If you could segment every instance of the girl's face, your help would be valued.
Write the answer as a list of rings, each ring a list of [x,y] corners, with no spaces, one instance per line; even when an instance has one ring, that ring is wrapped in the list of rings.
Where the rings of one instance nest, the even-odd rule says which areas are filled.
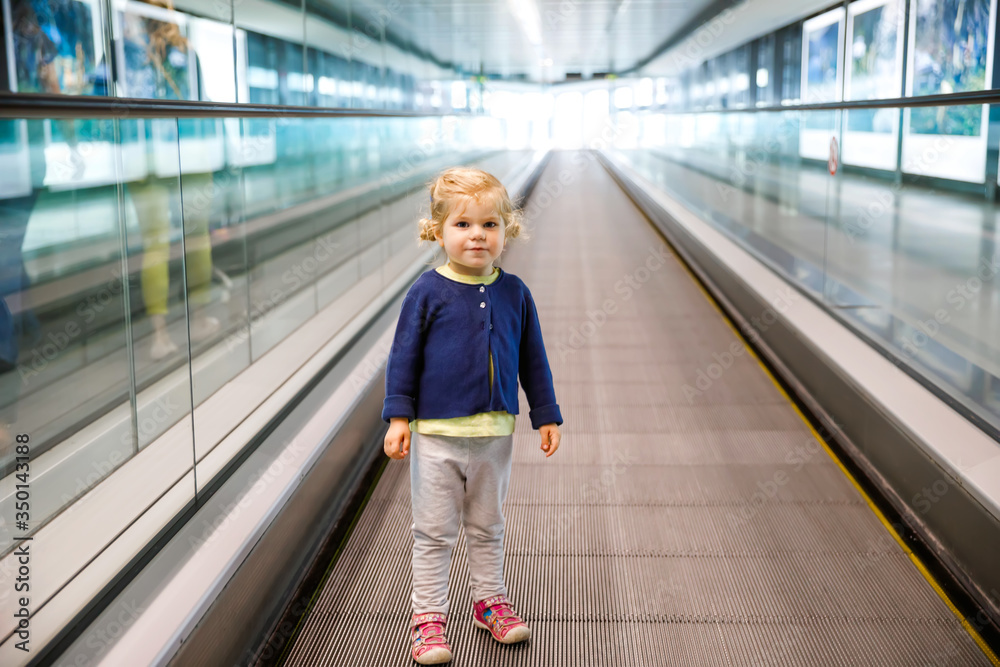
[[[493,271],[493,261],[497,259],[503,251],[505,236],[505,231],[502,219],[493,209],[489,203],[481,203],[469,198],[459,203],[444,222],[440,231],[436,234],[438,242],[444,249],[454,270],[465,275],[489,276]]]

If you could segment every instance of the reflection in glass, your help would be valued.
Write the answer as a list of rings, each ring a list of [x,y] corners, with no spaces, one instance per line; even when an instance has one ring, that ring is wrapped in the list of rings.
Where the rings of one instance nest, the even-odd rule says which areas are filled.
[[[119,95],[126,97],[185,100],[204,99],[202,68],[200,60],[191,47],[187,37],[187,15],[173,11],[170,0],[151,0],[144,2],[130,0],[115,13],[121,23],[122,39],[116,43],[119,68]]]
[[[143,449],[190,412],[190,388],[186,382],[170,378],[169,374],[185,367],[188,359],[184,283],[195,296],[204,289],[200,276],[210,269],[210,258],[197,250],[184,257],[182,240],[183,204],[179,174],[176,121],[161,119],[121,120],[122,127],[134,126],[129,133],[136,137],[138,150],[129,152],[130,161],[123,164],[137,177],[125,183],[127,263],[130,276],[134,276],[130,301],[133,313],[131,328],[137,389],[136,418],[139,426],[136,447]],[[171,135],[176,138],[172,143],[162,138]],[[161,407],[155,419],[148,416]],[[182,267],[188,271],[187,278],[181,271]]]
[[[113,176],[113,120],[0,120],[1,151],[14,161],[25,177],[5,182],[0,195],[0,468],[4,477],[12,473],[11,438],[14,433],[30,434],[33,470],[65,465],[61,472],[38,476],[33,483],[32,530],[43,524],[64,506],[87,491],[128,458],[133,440],[129,406],[131,380],[125,336],[125,284],[121,272],[118,201]],[[0,507],[7,516],[11,498],[0,494]],[[0,551],[9,546],[7,533],[0,535]]]
[[[901,0],[861,0],[848,6],[849,65],[846,69],[845,98],[849,100],[863,100],[895,97],[900,95],[902,78],[902,41],[900,37],[903,18],[903,5]],[[899,118],[899,109],[863,109],[846,111],[842,156],[843,163],[895,171],[897,163]]]
[[[801,89],[802,54],[802,30],[797,26],[793,26],[778,32],[778,43],[781,54],[782,72],[781,82],[782,80],[781,98],[782,102],[799,102]]]
[[[205,153],[205,142],[214,142],[216,137],[189,136],[179,142],[181,217],[183,221],[183,238],[179,240],[183,251],[183,273],[187,295],[186,316],[191,353],[190,380],[194,411],[194,436],[199,453],[207,452],[216,445],[222,434],[217,425],[213,425],[214,407],[205,404],[219,389],[246,369],[250,362],[247,303],[246,230],[241,199],[241,167],[237,164],[221,165],[207,164],[199,157]],[[240,125],[226,119],[223,131],[239,130]],[[239,137],[226,136],[225,145],[239,145]]]
[[[992,22],[989,0],[917,0],[911,10],[913,37],[911,41],[911,82],[909,94],[914,96],[982,90],[987,87],[987,54]],[[953,106],[913,110],[910,122],[911,132],[923,134],[942,134],[974,136],[981,132],[981,107]]]
[[[17,370],[22,347],[22,338],[37,339],[39,326],[37,315],[30,309],[23,306],[23,296],[29,281],[22,253],[26,229],[37,198],[37,191],[32,189],[30,180],[18,182],[13,179],[0,193],[0,286],[0,462],[6,468],[13,459],[14,436],[18,429],[18,404],[22,382]],[[28,159],[27,135],[25,130],[26,120],[2,120],[0,124],[3,153],[24,165]],[[26,169],[24,175],[31,175]]]
[[[841,72],[839,65],[841,61],[841,52],[840,37],[844,13],[842,7],[807,21],[803,25],[803,40],[802,99],[807,103],[835,101],[841,97],[839,87]]]
[[[802,100],[806,103],[814,103],[836,101],[840,99],[841,71],[841,32],[844,20],[844,8],[838,8],[803,23],[802,86]],[[836,124],[838,116],[832,111],[805,114],[800,139],[799,153],[802,157],[825,160],[829,156],[831,138],[840,132]]]
[[[866,9],[872,3],[855,2],[849,8],[850,61],[852,65],[848,68],[847,99],[876,99],[896,96],[900,89],[900,66],[899,57],[902,42],[898,38],[902,13],[900,4],[895,0],[875,0],[877,4]]]
[[[11,0],[10,9],[12,44],[15,80],[10,83],[14,92],[33,93],[92,94],[96,63],[103,59],[102,46],[104,42],[100,8],[96,0]]]
[[[986,89],[989,85],[987,62],[994,22],[990,0],[917,0],[911,8],[911,15],[907,93],[911,95],[943,94]],[[905,109],[904,116],[903,168],[907,172],[981,183],[985,178],[987,140],[985,104]],[[919,170],[914,172],[913,164],[919,164]],[[933,152],[935,159],[925,159]]]
[[[186,339],[185,317],[174,322],[172,333],[169,309],[172,228],[184,230],[184,278],[188,296],[200,317],[191,320],[191,337],[206,338],[218,331],[220,322],[204,313],[212,271],[208,224],[209,210],[190,199],[173,202],[172,194],[178,194],[179,152],[188,182],[211,185],[211,173],[223,168],[225,154],[220,119],[185,118],[174,120],[154,119],[139,122],[149,152],[135,155],[136,167],[144,173],[126,186],[136,211],[143,248],[141,278],[143,302],[152,330],[147,355],[154,363],[184,355],[177,342]],[[199,56],[187,34],[204,34],[209,22],[200,22],[173,10],[171,0],[149,0],[145,2],[128,2],[118,14],[122,24],[120,72],[124,95],[160,99],[207,99],[205,77]],[[223,79],[215,85],[223,99],[227,98]],[[213,58],[213,71],[226,63],[226,59]],[[201,39],[210,49],[218,40]]]
[[[850,170],[831,178],[824,166],[794,161],[803,133],[813,126],[807,115],[827,112],[790,111],[782,113],[739,114],[735,113],[666,114],[662,122],[644,118],[645,133],[663,141],[644,150],[619,151],[638,171],[711,223],[721,228],[849,324],[864,331],[921,374],[989,422],[1000,427],[1000,401],[996,400],[1000,374],[1000,245],[995,223],[996,207],[960,193],[928,189],[927,184],[908,180],[901,183]],[[947,143],[922,155],[924,162],[906,166],[912,173],[947,158]],[[946,142],[950,137],[936,136],[935,141]]]
[[[12,434],[31,433],[33,461],[47,471],[34,482],[33,531],[130,461],[143,467],[153,456],[162,467],[141,483],[153,498],[190,473],[192,450],[200,457],[220,441],[218,426],[200,418],[223,388],[326,305],[337,304],[344,322],[381,294],[382,278],[399,274],[421,253],[412,236],[412,206],[430,175],[446,165],[484,158],[508,140],[502,121],[490,118],[124,118],[113,120],[0,120],[0,469],[9,475]],[[350,99],[412,108],[416,76],[309,48],[303,61],[301,43],[174,11],[167,0],[8,2],[23,17],[14,66],[18,91],[124,95],[154,99],[232,101],[294,102],[294,93],[312,94],[308,102],[336,105]],[[429,85],[435,97],[456,91],[448,74]],[[115,25],[113,42],[99,35],[104,13]],[[8,528],[0,526],[0,552],[10,548]],[[10,516],[9,497],[0,496],[1,515]],[[546,124],[531,122],[525,136]]]
[[[776,103],[775,85],[772,83],[775,79],[775,38],[773,34],[762,37],[758,42],[757,49],[757,71],[752,73],[756,89],[756,97],[755,102],[756,106],[766,106]]]

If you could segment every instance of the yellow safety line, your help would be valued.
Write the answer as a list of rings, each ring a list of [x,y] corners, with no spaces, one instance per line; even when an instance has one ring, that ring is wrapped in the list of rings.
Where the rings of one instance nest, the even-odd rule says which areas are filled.
[[[746,348],[781,394],[790,404],[826,452],[863,498],[869,507],[890,534],[900,546],[918,570],[961,623],[964,628],[994,666],[1000,667],[1000,659],[979,634],[975,628],[965,619],[918,557],[904,542],[880,510],[815,429],[757,354],[751,345],[704,287],[683,258],[664,237],[664,239],[681,265],[692,279],[698,289],[715,310],[719,313],[726,324],[743,343]]]

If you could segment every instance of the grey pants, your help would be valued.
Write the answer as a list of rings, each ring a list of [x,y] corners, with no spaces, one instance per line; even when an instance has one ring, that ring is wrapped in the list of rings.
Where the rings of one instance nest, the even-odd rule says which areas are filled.
[[[476,601],[498,594],[507,594],[503,579],[503,551],[504,521],[502,507],[508,488],[511,468],[513,436],[477,437],[454,437],[413,433],[411,438],[410,465],[414,547],[412,553],[413,613],[438,612],[448,614],[448,577],[452,552],[457,539],[460,520],[464,522],[472,593]]]

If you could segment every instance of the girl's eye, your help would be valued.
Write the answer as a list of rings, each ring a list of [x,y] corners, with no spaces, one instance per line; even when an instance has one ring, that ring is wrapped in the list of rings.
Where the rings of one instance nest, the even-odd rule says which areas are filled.
[[[484,224],[488,227],[496,227],[497,225],[497,223],[491,221]]]
[[[458,227],[463,227],[468,225],[468,223],[464,221],[460,221],[456,223],[457,228]]]

